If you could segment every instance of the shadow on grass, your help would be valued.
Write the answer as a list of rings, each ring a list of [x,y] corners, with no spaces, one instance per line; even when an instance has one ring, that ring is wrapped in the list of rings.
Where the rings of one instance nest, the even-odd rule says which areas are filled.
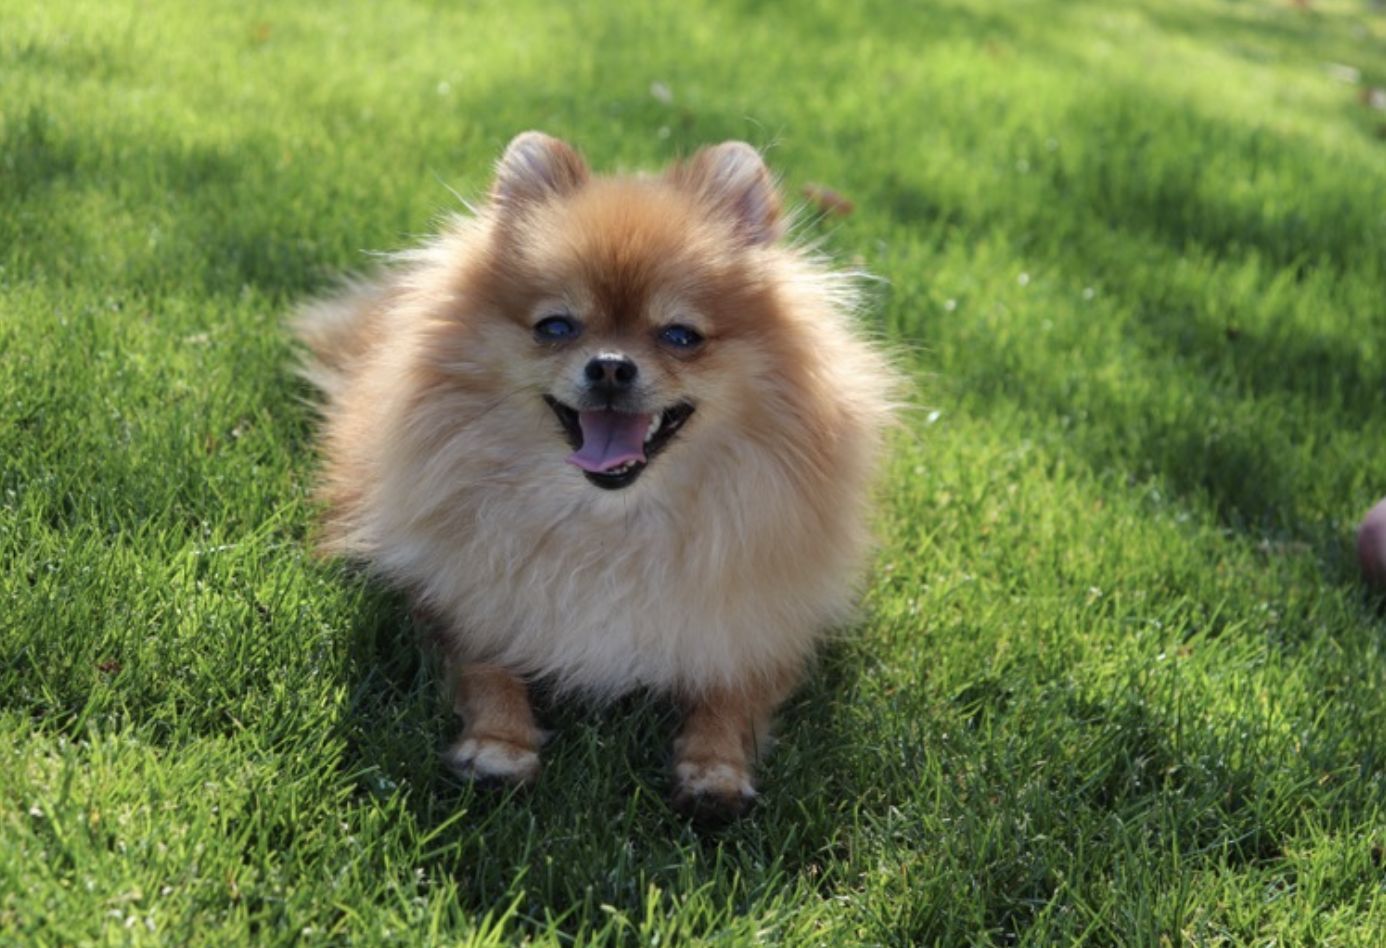
[[[309,223],[294,208],[301,199],[286,181],[266,187],[274,161],[270,141],[242,141],[233,146],[204,146],[161,142],[143,136],[103,135],[101,142],[67,133],[40,107],[33,107],[23,119],[7,122],[0,151],[13,161],[8,193],[0,192],[0,202],[9,206],[0,234],[10,238],[22,256],[71,280],[127,287],[154,294],[191,284],[216,295],[233,295],[249,285],[283,298],[304,292],[324,281],[323,248],[304,230]],[[109,215],[114,199],[140,219],[117,222],[116,226],[133,227],[143,239],[137,244],[108,249],[100,245],[101,234],[88,234],[71,222],[90,203],[93,215]]]
[[[1371,48],[1373,40],[1367,20],[1380,17],[1380,5],[1371,0],[1358,0],[1356,12],[1346,5],[1326,14],[1309,4],[1224,4],[1195,11],[1175,5],[1147,0],[1136,5],[1150,24],[1170,34],[1204,38],[1244,60],[1255,63],[1270,60],[1319,67],[1326,58],[1364,69],[1369,82],[1383,77],[1377,51]]]
[[[461,728],[441,694],[439,664],[426,645],[429,633],[412,625],[400,596],[374,592],[353,635],[354,671],[348,706],[337,727],[345,745],[339,768],[356,781],[356,798],[398,803],[415,836],[431,840],[420,867],[453,878],[467,907],[479,915],[524,893],[522,912],[536,921],[552,915],[571,934],[606,924],[604,905],[640,919],[652,885],[672,897],[716,886],[719,904],[732,914],[755,913],[754,901],[777,898],[787,885],[834,883],[819,876],[826,854],[839,844],[843,818],[889,804],[875,774],[860,766],[860,740],[836,711],[844,694],[851,694],[859,668],[848,654],[834,648],[783,712],[781,744],[760,769],[763,796],[747,817],[717,832],[700,830],[671,808],[670,748],[680,720],[675,706],[641,693],[604,706],[556,699],[541,686],[533,689],[541,725],[552,731],[538,783],[525,791],[477,787],[455,778],[441,762],[441,753]]]
[[[1261,128],[1215,121],[1136,90],[1100,93],[1067,120],[1088,144],[1075,155],[1055,157],[1026,200],[1014,208],[962,206],[940,195],[903,190],[892,212],[903,222],[926,217],[944,228],[964,221],[1019,234],[1054,232],[1049,242],[1032,242],[1028,258],[1064,285],[1106,284],[1108,294],[1131,303],[1124,331],[1139,353],[1119,379],[1074,364],[1057,372],[1050,360],[1072,359],[1023,323],[1018,338],[969,350],[960,393],[989,405],[1012,404],[1053,423],[1082,415],[1081,426],[1064,434],[1065,450],[1080,453],[1098,470],[1123,469],[1137,481],[1156,475],[1174,496],[1209,498],[1225,525],[1252,530],[1305,528],[1300,505],[1314,490],[1352,495],[1360,472],[1319,469],[1299,447],[1321,436],[1366,431],[1379,424],[1386,373],[1377,357],[1340,327],[1367,301],[1338,288],[1344,273],[1363,279],[1378,272],[1386,240],[1367,185],[1323,177],[1288,188],[1298,169],[1315,167],[1324,159],[1308,143]],[[1141,143],[1161,128],[1179,130],[1179,138],[1201,143],[1199,151],[1163,156],[1142,172]],[[1229,193],[1228,170],[1211,171],[1215,154],[1276,182],[1268,195]],[[1302,308],[1307,293],[1321,293],[1340,328],[1315,331]],[[1210,271],[1218,266],[1248,285],[1235,299]],[[1209,274],[1192,277],[1179,264],[1191,257]]]
[[[0,153],[5,159],[6,176],[2,181],[7,185],[0,194],[10,200],[24,201],[37,199],[46,188],[73,175],[77,165],[77,150],[74,143],[64,138],[58,130],[49,111],[35,104],[22,115],[7,116],[0,130]]]
[[[848,34],[855,36],[864,33],[923,52],[931,44],[1000,37],[1009,38],[1022,28],[1034,29],[1034,21],[1022,15],[1007,17],[997,10],[984,10],[951,2],[933,2],[913,16],[902,16],[899,4],[893,0],[871,0],[853,6],[850,10],[831,3],[803,4],[778,21],[788,35],[820,43],[825,38],[832,40]],[[751,22],[765,19],[766,6],[750,0],[739,0],[734,4],[741,19]]]
[[[1103,90],[1063,120],[1084,144],[1079,158],[1070,166],[1060,158],[1050,177],[1055,192],[1088,211],[1091,224],[1155,238],[1177,251],[1198,249],[1214,257],[1239,257],[1254,249],[1263,260],[1302,275],[1308,267],[1370,268],[1380,264],[1376,252],[1382,228],[1364,181],[1341,175],[1320,147],[1305,138],[1264,125],[1252,114],[1239,121],[1204,115],[1193,106],[1144,85]],[[1160,146],[1168,138],[1195,145],[1176,151]]]

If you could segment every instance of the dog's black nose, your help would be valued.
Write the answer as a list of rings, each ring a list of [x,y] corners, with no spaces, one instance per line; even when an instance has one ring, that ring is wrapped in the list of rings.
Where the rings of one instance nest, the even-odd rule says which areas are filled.
[[[585,367],[584,374],[593,389],[614,394],[631,388],[638,374],[637,366],[630,358],[617,353],[603,353],[589,360]]]

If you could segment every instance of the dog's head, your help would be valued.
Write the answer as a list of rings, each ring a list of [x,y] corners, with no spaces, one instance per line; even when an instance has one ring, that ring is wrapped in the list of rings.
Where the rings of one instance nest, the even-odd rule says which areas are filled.
[[[487,260],[472,291],[491,318],[475,333],[472,356],[505,378],[500,386],[544,406],[553,421],[532,436],[566,441],[573,452],[566,457],[595,486],[610,490],[626,489],[663,455],[710,447],[719,430],[777,410],[801,334],[787,325],[772,263],[782,227],[779,197],[760,155],[745,143],[729,142],[705,149],[656,177],[593,178],[581,157],[565,143],[532,131],[513,140],[501,159],[490,197],[492,226]]]

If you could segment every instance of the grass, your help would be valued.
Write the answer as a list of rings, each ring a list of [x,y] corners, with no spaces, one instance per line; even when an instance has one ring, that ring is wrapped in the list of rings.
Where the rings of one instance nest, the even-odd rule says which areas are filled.
[[[1361,90],[1386,83],[1386,14],[1368,3],[1231,0],[620,5],[0,2],[0,838],[0,929],[25,942],[825,943],[1377,944],[1386,925],[1386,626],[1380,598],[1362,589],[1349,543],[1355,520],[1386,488],[1386,115],[1360,103]],[[540,784],[526,796],[480,793],[449,778],[437,755],[454,728],[399,600],[307,555],[312,424],[280,321],[293,301],[420,233],[460,194],[480,194],[502,143],[528,126],[576,140],[599,168],[656,166],[701,144],[737,136],[764,146],[790,191],[820,182],[856,201],[851,218],[808,221],[804,232],[879,275],[873,316],[920,380],[882,499],[880,552],[859,625],[834,646],[788,709],[755,816],[706,839],[669,811],[664,766],[674,715],[653,700],[549,716],[558,731]]]

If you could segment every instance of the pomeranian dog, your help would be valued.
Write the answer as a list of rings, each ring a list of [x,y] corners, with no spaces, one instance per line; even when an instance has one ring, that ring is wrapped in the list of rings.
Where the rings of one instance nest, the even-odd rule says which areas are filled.
[[[462,732],[446,756],[463,776],[527,783],[539,773],[541,740],[526,682],[548,681],[557,695],[609,698],[638,688],[673,697],[687,712],[674,749],[674,802],[696,814],[733,815],[754,797],[752,766],[766,745],[772,712],[793,689],[824,632],[849,617],[868,544],[867,503],[889,413],[893,377],[886,359],[854,326],[852,280],[782,240],[783,220],[775,184],[756,150],[738,141],[708,147],[657,176],[594,177],[575,149],[539,132],[516,136],[502,155],[485,206],[470,216],[455,215],[432,242],[394,258],[384,273],[301,309],[294,326],[311,353],[303,372],[323,392],[322,548],[359,560],[407,595],[438,627]]]

